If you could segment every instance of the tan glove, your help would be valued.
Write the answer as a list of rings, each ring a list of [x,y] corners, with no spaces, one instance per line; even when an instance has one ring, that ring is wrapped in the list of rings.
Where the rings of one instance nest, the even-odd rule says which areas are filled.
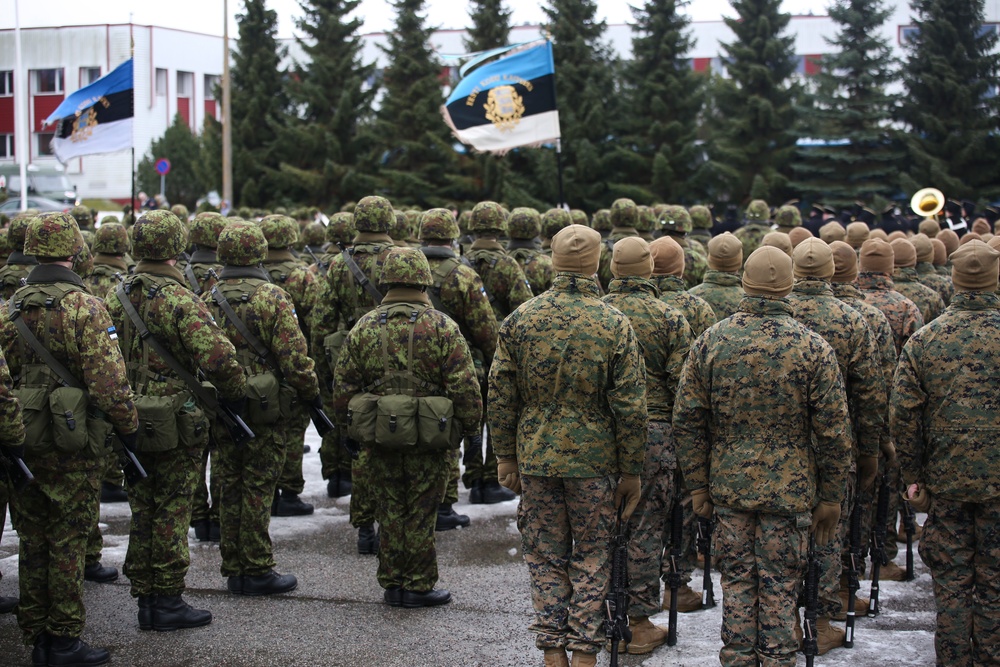
[[[708,487],[705,487],[691,492],[692,502],[692,510],[698,516],[705,519],[711,519],[714,511],[714,506],[711,501]]]
[[[857,462],[857,473],[860,493],[867,493],[873,488],[878,471],[878,456],[860,456]]]
[[[517,458],[506,460],[502,460],[498,461],[497,470],[497,475],[500,485],[512,491],[517,494],[521,493],[521,485],[519,476]]]
[[[915,489],[911,488],[909,492],[907,500],[914,511],[924,513],[929,511],[931,504],[931,493],[921,484],[914,484]]]
[[[616,508],[620,507],[624,499],[625,505],[622,514],[622,520],[625,521],[629,519],[634,511],[639,501],[641,493],[641,476],[623,473],[615,490],[614,503]]]
[[[814,533],[817,546],[822,547],[827,545],[837,533],[838,524],[840,519],[841,511],[840,503],[825,501],[821,501],[812,512],[812,524],[811,531]]]
[[[881,448],[881,452],[885,460],[885,465],[887,470],[895,469],[898,465],[897,453],[894,444],[891,440],[888,440],[885,445]]]

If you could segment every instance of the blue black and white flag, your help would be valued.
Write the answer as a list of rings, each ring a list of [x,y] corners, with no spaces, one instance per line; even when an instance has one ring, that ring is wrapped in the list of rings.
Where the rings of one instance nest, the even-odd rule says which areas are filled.
[[[449,127],[458,139],[479,151],[502,154],[516,147],[541,145],[560,139],[559,119],[555,101],[553,50],[550,41],[518,52],[473,69],[455,87],[442,110]]]
[[[72,158],[87,155],[119,151],[133,147],[134,86],[133,81],[133,60],[129,59],[95,82],[70,94],[45,121],[44,125],[56,124],[52,148],[59,161],[64,163]]]

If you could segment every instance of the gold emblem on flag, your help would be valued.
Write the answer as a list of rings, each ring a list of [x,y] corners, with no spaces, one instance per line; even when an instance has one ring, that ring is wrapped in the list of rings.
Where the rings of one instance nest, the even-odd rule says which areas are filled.
[[[98,125],[96,111],[92,106],[84,113],[80,113],[73,122],[73,129],[70,138],[72,142],[84,141],[90,138],[93,128]]]
[[[485,117],[502,132],[512,131],[519,123],[525,111],[523,99],[516,91],[514,87],[509,85],[494,87],[488,91],[488,96],[485,105]]]

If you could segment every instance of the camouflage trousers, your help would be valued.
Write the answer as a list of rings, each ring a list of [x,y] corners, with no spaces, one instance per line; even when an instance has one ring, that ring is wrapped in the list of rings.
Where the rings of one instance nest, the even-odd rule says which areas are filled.
[[[136,455],[148,475],[146,479],[129,487],[129,502],[132,513],[129,543],[123,571],[131,582],[131,594],[136,597],[150,595],[178,595],[185,590],[185,577],[189,567],[188,530],[191,519],[192,503],[202,459],[203,447],[185,448],[180,446],[164,452],[141,452]]]
[[[9,490],[9,484],[5,476],[0,476],[0,532],[2,532],[2,522],[6,520],[6,516],[8,504]],[[0,580],[2,580],[2,573],[0,573]]]
[[[101,561],[103,547],[103,537],[99,527],[100,503],[100,494],[98,494],[94,525],[88,537],[85,564],[90,565]],[[102,482],[121,486],[125,480],[117,456],[111,452],[107,457],[103,474]]]
[[[361,449],[358,459],[352,460],[352,493],[350,497],[350,521],[352,526],[356,528],[373,524],[376,518],[376,509],[377,495],[382,491],[373,489],[370,477],[370,462],[372,454],[370,448],[366,446]]]
[[[289,492],[297,495],[303,493],[305,482],[302,472],[305,436],[310,420],[309,414],[304,407],[299,407],[294,415],[289,419],[284,431],[284,435],[286,455],[283,467],[277,486],[282,492]]]
[[[218,477],[214,472],[210,472],[209,465],[210,457],[214,465],[217,457],[211,447],[206,447],[203,452],[201,458],[200,474],[197,480],[193,498],[192,521],[207,520],[218,521],[219,513],[218,507],[219,491]]]
[[[320,446],[319,453],[321,465],[321,474],[324,479],[329,479],[334,475],[340,473],[350,473],[352,469],[352,459],[349,453],[341,444],[341,437],[344,431],[342,426],[337,427],[323,438]]]
[[[535,618],[529,629],[536,634],[536,647],[543,649],[563,647],[569,650],[596,653],[604,643],[604,601],[609,583],[610,569],[609,539],[615,519],[612,483],[608,477],[586,478],[570,478],[522,476],[522,494],[517,513],[517,523],[522,539],[523,557],[528,567]]]
[[[931,571],[937,611],[935,642],[937,665],[948,667],[965,667],[1000,664],[1000,499],[982,503],[963,503],[934,497],[919,546],[920,556]]]
[[[850,518],[855,499],[856,474],[852,471],[848,476],[847,492],[841,503],[841,513],[837,531],[832,540],[825,547],[816,547],[820,571],[817,614],[819,618],[837,616],[842,610],[840,595],[842,574],[846,572],[844,559],[849,557],[849,553],[845,553],[845,548],[849,550],[850,544],[849,538]],[[864,570],[862,565],[859,574]]]
[[[630,520],[632,530],[628,550],[629,594],[630,601],[628,613],[633,616],[650,616],[660,612],[660,582],[662,566],[670,567],[663,557],[664,548],[670,537],[669,527],[670,513],[677,491],[675,476],[676,464],[670,422],[649,421],[648,426],[648,441],[642,473],[642,491],[640,500]]]
[[[722,577],[723,601],[723,623],[721,635],[724,645],[720,652],[720,662],[725,667],[763,667],[794,666],[799,645],[794,634],[798,595],[805,572],[810,514],[786,516],[716,507],[718,567]]]
[[[451,451],[390,452],[370,449],[367,464],[367,481],[377,490],[375,515],[380,527],[377,580],[382,588],[400,587],[405,590],[423,593],[433,589],[438,580],[438,572],[434,532],[438,508],[449,477]]]
[[[282,428],[278,425],[249,424],[256,436],[243,446],[236,446],[226,435],[220,438],[215,461],[218,469],[212,472],[219,477],[219,510],[221,529],[220,551],[222,558],[221,573],[224,577],[240,575],[256,576],[268,572],[275,564],[269,532],[270,510],[279,476],[284,463],[285,451]]]
[[[443,502],[452,504],[458,501],[458,483],[460,476],[465,488],[472,488],[475,482],[492,480],[496,478],[497,460],[491,444],[489,427],[487,425],[483,444],[483,450],[479,452],[473,452],[463,449],[462,456],[462,461],[465,465],[465,472],[460,474],[458,452],[451,468],[451,476]],[[463,448],[468,447],[467,443],[463,442]]]
[[[88,536],[94,524],[103,470],[97,461],[78,455],[59,454],[53,451],[36,457],[26,457],[26,463],[35,476],[35,482],[10,498],[12,524],[18,532],[20,540],[18,564],[20,601],[17,611],[17,619],[27,645],[31,645],[38,634],[45,632],[58,636],[79,637],[85,624],[85,609],[83,601],[85,554]]]

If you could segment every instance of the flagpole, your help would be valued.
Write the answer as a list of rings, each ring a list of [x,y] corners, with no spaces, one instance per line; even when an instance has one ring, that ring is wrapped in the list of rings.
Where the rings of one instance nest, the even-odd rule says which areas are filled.
[[[561,146],[561,137],[556,142],[557,171],[558,187],[558,207],[561,208],[567,204],[564,192],[563,169]],[[556,90],[556,83],[554,61],[554,50],[553,53],[553,69],[552,100],[553,108],[558,114],[558,108]],[[546,34],[546,42],[552,41],[550,35]]]
[[[14,78],[15,124],[15,150],[19,166],[20,182],[20,211],[27,210],[27,165],[25,157],[29,152],[29,139],[25,137],[27,124],[26,114],[27,90],[25,77],[21,75],[23,71],[21,37],[19,18],[19,1],[15,0],[14,6],[15,12],[15,45],[16,57]]]
[[[228,0],[223,0],[224,12],[224,48],[222,94],[223,95],[222,106],[222,194],[223,204],[227,203],[230,210],[234,207],[233,194],[232,171],[231,99],[231,88],[229,59]],[[224,206],[220,206],[220,211],[223,211]]]
[[[133,223],[137,220],[138,216],[135,211],[136,207],[136,174],[134,128],[134,122],[133,120],[131,144],[130,172],[131,174],[131,192],[130,207]],[[134,66],[134,41],[132,19],[132,15],[130,12],[130,56],[133,60],[133,79],[132,92],[133,118],[134,120],[135,106]],[[149,85],[155,85],[155,81],[151,81]],[[150,51],[150,59],[152,59],[152,52]],[[124,219],[122,223],[127,223]]]

